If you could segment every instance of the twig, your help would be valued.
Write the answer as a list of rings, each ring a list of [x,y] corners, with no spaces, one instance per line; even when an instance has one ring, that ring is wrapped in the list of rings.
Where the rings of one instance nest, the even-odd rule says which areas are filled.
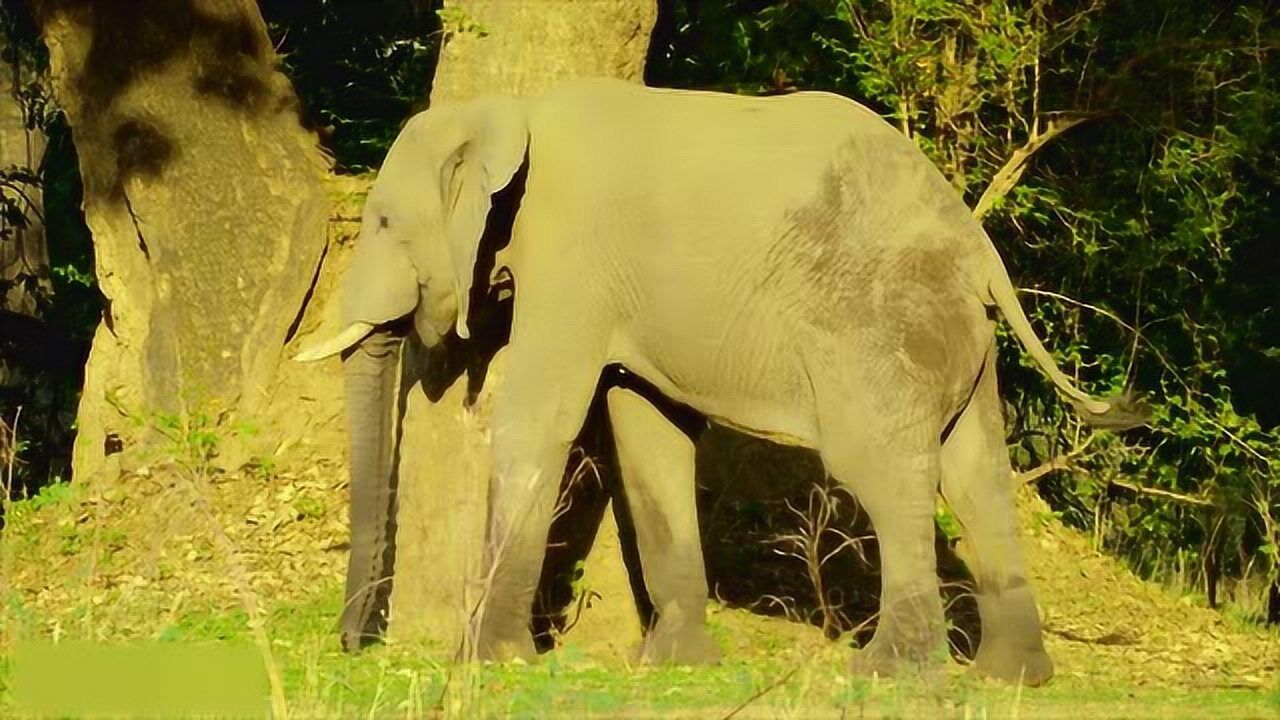
[[[38,204],[34,202],[28,194],[18,187],[17,183],[7,182],[0,182],[0,186],[8,189],[21,197],[25,202],[29,211],[33,212],[41,223],[46,222]]]
[[[1015,485],[1030,484],[1055,471],[1070,469],[1072,456],[1064,453],[1032,469],[1022,472],[1015,471],[1012,473]]]
[[[797,665],[774,682],[758,691],[727,714],[723,716],[722,720],[729,720],[750,705],[765,695],[786,683],[801,667]]]
[[[1084,302],[1056,292],[1031,288],[1018,288],[1018,292],[1033,295],[1047,297],[1090,310],[1110,319],[1122,327],[1135,335],[1135,340],[1140,338],[1147,349],[1153,353],[1162,366],[1188,394],[1195,394],[1188,384],[1174,366],[1156,346],[1146,340],[1141,328],[1133,326],[1114,313],[1101,307]],[[1145,327],[1155,323],[1154,321],[1143,325]]]
[[[1118,480],[1110,480],[1109,485],[1140,495],[1160,498],[1185,504],[1203,507],[1214,507],[1214,503],[1206,499],[1199,497],[1156,488],[1138,485]]]
[[[1226,435],[1229,439],[1269,467],[1272,465],[1271,459],[1261,454],[1232,432],[1211,418],[1205,418],[1205,422],[1211,425]]]
[[[1016,471],[1012,473],[1015,485],[1029,484],[1037,481],[1044,476],[1055,471],[1068,469],[1073,465],[1072,460],[1084,452],[1097,436],[1091,433],[1084,442],[1067,453],[1059,455],[1044,463],[1028,470],[1020,472]]]
[[[1190,396],[1201,395],[1198,391],[1193,390],[1159,349],[1144,337],[1140,328],[1131,325],[1112,312],[1100,307],[1055,292],[1030,288],[1019,288],[1018,292],[1053,298],[1074,305],[1091,310],[1112,320],[1135,335],[1135,350],[1137,340],[1142,339],[1144,345],[1152,352],[1163,367],[1183,389]],[[1271,468],[1272,464],[1271,459],[1263,455],[1234,433],[1211,418],[1205,417],[1205,422],[1221,432],[1233,443],[1258,460]]]
[[[16,464],[18,452],[18,435],[19,423],[23,407],[19,406],[15,412],[12,424],[7,426],[0,417],[0,431],[4,432],[3,443],[0,447],[0,453],[5,461],[4,507],[6,514],[11,497],[13,486],[14,468]]]

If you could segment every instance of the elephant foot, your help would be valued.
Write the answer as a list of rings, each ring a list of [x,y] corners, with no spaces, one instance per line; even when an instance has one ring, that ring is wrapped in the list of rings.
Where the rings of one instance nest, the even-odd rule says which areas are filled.
[[[691,623],[676,627],[671,627],[660,622],[645,637],[640,650],[640,662],[644,664],[712,665],[720,662],[720,652],[718,647],[705,626],[699,623]]]
[[[984,643],[980,648],[969,670],[972,674],[1009,683],[1016,683],[1031,687],[1043,685],[1055,674],[1052,661],[1042,648],[1017,648],[1005,646],[991,647]]]
[[[502,662],[520,661],[531,664],[536,661],[538,654],[532,635],[528,630],[517,632],[488,632],[481,630],[475,638],[475,660],[503,663]]]
[[[945,648],[939,644],[931,644],[896,642],[882,637],[878,634],[870,643],[856,651],[850,665],[851,674],[867,677],[876,676],[882,678],[910,676],[927,676],[938,671],[942,666],[946,657]]]

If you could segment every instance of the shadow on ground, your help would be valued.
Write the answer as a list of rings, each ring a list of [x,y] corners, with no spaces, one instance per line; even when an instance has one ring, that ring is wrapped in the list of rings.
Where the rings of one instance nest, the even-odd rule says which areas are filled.
[[[874,631],[880,591],[878,548],[870,521],[850,494],[832,485],[814,451],[782,446],[712,425],[698,441],[698,500],[702,538],[711,595],[730,606],[813,624],[832,637],[850,632],[860,645],[868,641]],[[972,658],[980,639],[980,625],[969,572],[939,529],[935,542],[953,653]]]

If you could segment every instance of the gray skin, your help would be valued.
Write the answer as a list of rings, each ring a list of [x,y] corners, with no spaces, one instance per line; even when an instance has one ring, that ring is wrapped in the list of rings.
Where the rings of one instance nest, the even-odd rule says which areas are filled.
[[[494,400],[491,494],[486,553],[493,583],[475,629],[481,658],[533,657],[528,621],[562,470],[605,366],[620,364],[673,400],[749,434],[817,450],[833,478],[850,488],[869,514],[879,540],[882,563],[881,613],[874,639],[855,656],[855,669],[884,674],[937,657],[945,641],[932,532],[939,485],[972,542],[984,636],[972,668],[982,674],[1035,685],[1053,674],[1019,546],[995,373],[994,310],[998,310],[1043,372],[1089,422],[1118,428],[1141,422],[1122,402],[1086,396],[1061,372],[1028,323],[998,253],[957,194],[914,144],[868,109],[837,95],[806,92],[767,98],[645,88],[609,80],[578,80],[531,99],[495,97],[435,107],[411,119],[392,148],[365,205],[363,232],[346,283],[343,312],[346,329],[299,356],[314,360],[360,344],[359,355],[382,342],[377,326],[409,315],[428,346],[453,328],[465,338],[473,273],[490,196],[508,184],[528,155],[527,185],[509,245],[497,259],[516,279],[507,375]],[[608,397],[644,573],[659,616],[644,653],[652,660],[699,661],[715,657],[701,620],[705,592],[693,498],[693,449],[636,395],[617,388]],[[386,415],[386,390],[352,398],[353,447],[384,454],[387,443],[382,423],[356,421]]]

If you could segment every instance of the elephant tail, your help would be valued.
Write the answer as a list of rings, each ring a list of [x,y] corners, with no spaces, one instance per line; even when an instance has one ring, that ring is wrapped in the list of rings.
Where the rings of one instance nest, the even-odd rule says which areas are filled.
[[[1106,398],[1096,398],[1079,389],[1066,374],[1062,372],[1032,327],[1017,298],[1015,289],[994,247],[988,239],[987,243],[995,257],[996,268],[987,282],[990,299],[999,309],[1021,344],[1057,389],[1068,398],[1083,420],[1092,426],[1113,430],[1122,430],[1147,424],[1150,418],[1149,409],[1128,393]]]

